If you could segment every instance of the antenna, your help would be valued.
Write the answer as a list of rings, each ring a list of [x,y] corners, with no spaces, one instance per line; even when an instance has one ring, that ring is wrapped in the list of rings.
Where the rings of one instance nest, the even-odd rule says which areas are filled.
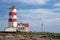
[[[41,17],[41,32],[43,32],[43,19]]]
[[[43,32],[43,21],[41,24],[41,32]]]

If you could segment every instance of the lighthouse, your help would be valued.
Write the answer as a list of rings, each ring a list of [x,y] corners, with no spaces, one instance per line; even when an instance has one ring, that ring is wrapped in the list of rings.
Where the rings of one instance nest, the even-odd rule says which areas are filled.
[[[5,29],[6,32],[14,32],[18,31],[23,32],[28,32],[28,28],[29,24],[27,23],[19,23],[18,25],[17,21],[17,17],[16,10],[16,6],[14,4],[10,9],[9,7],[9,12],[8,23],[8,27],[6,28]]]
[[[9,17],[8,22],[9,23],[8,26],[11,27],[17,27],[17,21],[16,10],[16,6],[14,4],[11,9],[10,7]]]
[[[14,5],[10,8],[9,9],[9,13],[8,24],[8,28],[5,29],[5,31],[12,32],[16,31],[17,24],[17,20],[16,11],[16,6]]]

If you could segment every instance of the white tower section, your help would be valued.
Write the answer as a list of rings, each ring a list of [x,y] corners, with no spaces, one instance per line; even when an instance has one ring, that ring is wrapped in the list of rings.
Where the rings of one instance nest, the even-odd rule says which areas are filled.
[[[14,4],[11,9],[10,7],[9,17],[8,22],[9,22],[8,27],[17,27],[17,21],[16,10],[16,6]]]

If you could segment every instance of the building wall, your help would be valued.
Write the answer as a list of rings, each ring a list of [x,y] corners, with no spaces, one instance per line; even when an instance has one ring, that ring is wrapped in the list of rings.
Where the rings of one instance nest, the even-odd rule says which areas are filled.
[[[8,32],[16,32],[16,28],[10,27],[8,28],[6,28],[5,31]]]

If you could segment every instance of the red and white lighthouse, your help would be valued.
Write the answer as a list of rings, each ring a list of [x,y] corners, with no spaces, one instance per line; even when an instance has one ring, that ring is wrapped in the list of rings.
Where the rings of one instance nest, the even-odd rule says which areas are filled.
[[[11,9],[10,7],[9,16],[8,23],[8,27],[17,27],[17,21],[16,10],[16,6],[14,4]]]
[[[28,32],[28,28],[29,24],[27,23],[23,23],[17,24],[17,19],[16,10],[16,6],[14,5],[10,8],[8,21],[8,27],[4,30],[7,32],[14,32],[19,31],[24,32]]]

